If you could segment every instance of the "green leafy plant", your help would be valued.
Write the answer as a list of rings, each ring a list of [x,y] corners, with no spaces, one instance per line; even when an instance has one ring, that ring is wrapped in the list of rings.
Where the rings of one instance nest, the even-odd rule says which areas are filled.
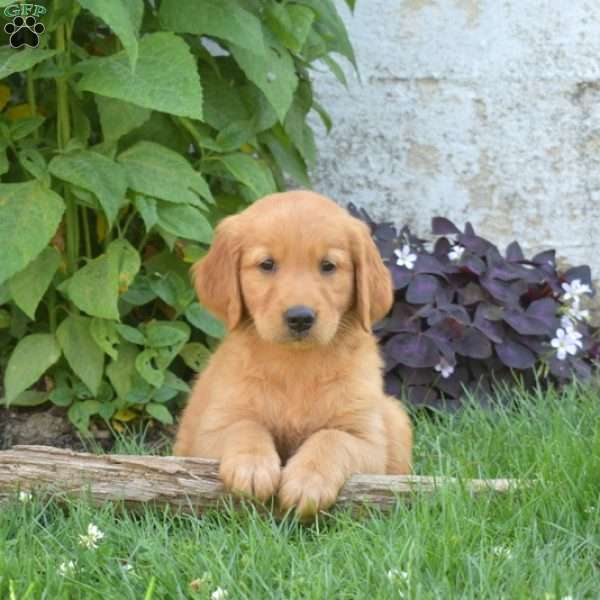
[[[343,24],[331,0],[145,0],[53,0],[42,20],[45,28],[37,48],[0,47],[0,248],[0,366],[4,372],[4,402],[13,405],[34,405],[50,402],[67,409],[70,420],[83,431],[94,415],[117,424],[143,415],[170,424],[173,402],[187,392],[189,376],[200,371],[225,330],[196,300],[188,275],[190,265],[207,251],[215,223],[261,196],[285,188],[287,177],[305,186],[317,152],[306,114],[315,109],[329,129],[330,118],[313,96],[310,74],[315,64],[325,64],[343,82],[343,73],[331,54],[338,53],[354,64],[354,56]]]

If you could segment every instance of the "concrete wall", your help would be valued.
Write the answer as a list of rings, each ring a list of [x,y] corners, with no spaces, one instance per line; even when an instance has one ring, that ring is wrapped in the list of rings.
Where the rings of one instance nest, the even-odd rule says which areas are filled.
[[[461,226],[467,220],[501,247],[517,237],[529,252],[554,246],[570,263],[591,263],[596,279],[600,278],[600,2],[589,0],[358,0],[354,17],[340,1],[339,10],[347,24],[356,51],[362,82],[346,67],[350,90],[346,92],[328,72],[317,75],[317,95],[333,116],[334,128],[329,136],[318,126],[319,165],[314,174],[315,188],[342,203],[352,201],[367,208],[373,216],[393,219],[397,224],[408,222],[418,233],[428,234],[432,215],[448,216]]]

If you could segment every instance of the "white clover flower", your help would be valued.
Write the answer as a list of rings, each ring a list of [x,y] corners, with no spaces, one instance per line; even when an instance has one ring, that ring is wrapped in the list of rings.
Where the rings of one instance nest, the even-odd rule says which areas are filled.
[[[98,529],[98,527],[92,523],[89,523],[87,530],[87,535],[80,535],[80,545],[82,545],[89,549],[95,549],[98,547],[96,543],[104,537],[104,533]]]
[[[400,571],[398,568],[393,568],[388,571],[386,575],[389,581],[393,583],[403,582],[408,583],[409,577],[408,572],[404,571]]]
[[[445,379],[449,378],[453,374],[455,369],[453,365],[452,365],[442,356],[439,363],[434,367],[437,372],[441,373],[441,376]]]
[[[551,345],[557,350],[556,355],[559,360],[565,360],[568,354],[574,355],[577,353],[577,349],[582,347],[582,343],[580,340],[581,334],[573,329],[564,329],[560,328],[556,330],[556,337],[551,340]]]
[[[400,251],[398,248],[394,252],[397,258],[396,264],[399,266],[404,266],[410,270],[412,270],[415,262],[417,258],[417,255],[411,252],[410,246],[405,244]]]
[[[571,300],[578,301],[580,297],[584,294],[591,294],[592,290],[587,284],[582,284],[579,279],[575,279],[570,284],[566,282],[561,286],[565,293],[563,295],[562,299],[566,301]]]
[[[24,491],[20,491],[18,497],[19,502],[26,503],[30,502],[32,499],[32,495],[30,492]]]
[[[218,586],[216,590],[212,592],[211,596],[211,600],[223,600],[229,596],[228,592],[224,589]]]
[[[496,546],[492,548],[492,550],[493,554],[499,557],[507,558],[511,558],[512,557],[512,553],[511,549],[505,546]]]
[[[456,244],[458,245],[454,245],[448,254],[448,258],[452,261],[454,262],[458,262],[462,257],[464,253],[465,249],[463,246]]]
[[[64,577],[69,576],[73,574],[75,570],[75,565],[74,561],[70,560],[68,562],[64,561],[59,565],[58,570],[59,575]]]

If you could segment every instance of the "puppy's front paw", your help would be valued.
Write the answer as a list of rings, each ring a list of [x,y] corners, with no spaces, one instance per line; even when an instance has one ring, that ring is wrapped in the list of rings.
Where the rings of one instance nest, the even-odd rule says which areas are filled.
[[[227,489],[233,493],[254,497],[264,502],[274,494],[278,487],[281,475],[280,457],[276,454],[259,455],[246,453],[229,456],[223,459],[220,465],[220,477]]]
[[[301,467],[295,467],[290,465],[283,470],[281,484],[278,495],[280,507],[285,511],[295,506],[298,515],[303,521],[313,518],[317,512],[327,509],[334,504],[341,486],[336,483],[332,478],[327,478],[318,472]]]

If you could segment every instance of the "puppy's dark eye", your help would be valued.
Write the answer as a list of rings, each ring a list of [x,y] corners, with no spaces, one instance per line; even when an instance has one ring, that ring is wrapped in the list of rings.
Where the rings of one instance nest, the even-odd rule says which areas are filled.
[[[330,261],[326,260],[321,261],[320,270],[323,273],[331,273],[335,271],[336,269],[336,265]]]
[[[264,272],[271,272],[275,270],[275,263],[272,259],[268,259],[263,261],[259,264],[260,271],[261,270]]]

